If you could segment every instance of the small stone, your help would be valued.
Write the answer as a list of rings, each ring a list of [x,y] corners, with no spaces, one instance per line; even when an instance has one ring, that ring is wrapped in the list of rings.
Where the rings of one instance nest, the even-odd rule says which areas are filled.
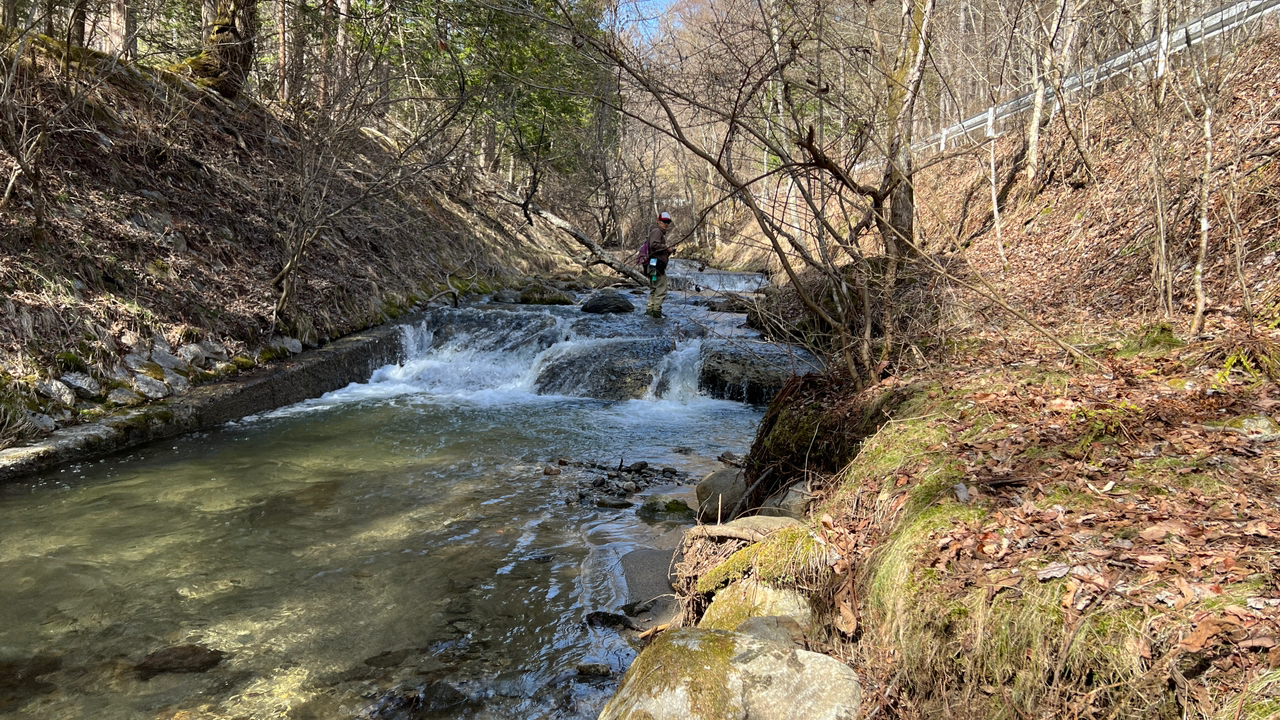
[[[139,405],[145,402],[144,398],[138,394],[125,388],[115,388],[108,394],[107,399],[108,403],[119,406],[124,406],[129,407]]]
[[[152,400],[158,400],[168,396],[171,392],[165,384],[146,375],[140,374],[134,376],[132,381],[135,390],[143,396]]]
[[[71,388],[77,396],[86,399],[96,398],[102,394],[102,389],[99,383],[87,374],[80,372],[67,372],[61,376],[60,381]]]
[[[271,348],[281,349],[295,355],[301,353],[303,349],[301,342],[295,338],[287,337],[273,337],[270,343]]]
[[[645,461],[637,461],[626,468],[632,472],[639,472],[644,470],[648,468],[649,464]]]
[[[151,343],[153,350],[158,350],[167,353],[172,353],[172,346],[164,336],[159,334],[154,335]]]
[[[663,467],[661,470],[661,474],[668,477],[674,476],[678,474],[678,470],[673,467]]]
[[[632,507],[633,503],[622,499],[603,497],[597,500],[597,506],[602,508],[613,509],[624,509]]]
[[[740,467],[742,462],[741,458],[734,453],[729,451],[724,451],[717,459],[721,462],[732,467]]]
[[[55,420],[47,414],[39,413],[33,413],[28,416],[29,421],[41,432],[45,434],[50,433],[57,429],[57,424]]]
[[[606,663],[581,663],[576,666],[576,670],[579,675],[598,677],[609,677],[613,674],[611,668]]]
[[[203,349],[197,344],[193,343],[180,347],[177,352],[177,357],[189,365],[199,367],[204,367],[206,362],[206,355]]]
[[[219,360],[227,360],[229,357],[229,353],[224,345],[213,341],[203,340],[195,344],[204,352],[207,357]]]
[[[190,383],[186,378],[167,368],[164,370],[165,382],[175,393],[180,393],[185,392],[190,389]]]
[[[60,381],[55,379],[50,379],[39,382],[36,386],[37,392],[56,401],[62,405],[70,407],[74,407],[76,400],[76,393],[67,385]]]
[[[621,489],[628,493],[635,493],[639,491],[639,486],[635,483],[631,481],[626,481],[621,484]]]
[[[186,370],[188,364],[180,358],[165,350],[157,348],[151,353],[151,360],[163,368],[170,370],[179,371]]]
[[[375,656],[368,658],[363,661],[365,665],[372,667],[395,667],[403,664],[410,655],[412,651],[405,649],[400,650],[386,651]]]
[[[543,474],[547,476],[556,476],[560,475],[562,471],[559,467],[549,465],[544,467]]]

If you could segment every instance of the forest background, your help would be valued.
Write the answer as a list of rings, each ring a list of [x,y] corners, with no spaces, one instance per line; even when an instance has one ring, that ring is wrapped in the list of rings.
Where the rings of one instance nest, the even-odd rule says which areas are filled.
[[[1066,450],[1038,454],[1034,470],[1084,488],[1112,469],[1094,445],[1138,445],[1148,426],[1209,428],[1203,415],[1233,408],[1259,449],[1222,467],[1220,442],[1188,466],[1162,468],[1176,478],[1221,476],[1223,492],[1245,493],[1264,530],[1273,533],[1277,378],[1280,111],[1276,31],[1261,19],[1207,39],[1180,28],[1216,9],[1202,0],[902,0],[898,3],[755,0],[674,3],[665,7],[567,0],[419,2],[203,0],[4,0],[0,87],[0,346],[0,444],[25,443],[43,432],[27,418],[36,410],[70,424],[113,409],[63,403],[40,392],[41,381],[79,371],[107,381],[136,342],[215,340],[246,358],[285,335],[311,346],[396,316],[423,301],[531,283],[535,276],[598,286],[635,273],[627,264],[656,211],[672,211],[683,254],[723,266],[772,272],[779,288],[751,305],[750,322],[771,336],[804,342],[829,360],[823,386],[792,390],[767,417],[763,439],[787,404],[817,403],[833,422],[821,462],[807,450],[760,449],[747,470],[762,496],[799,481],[831,505],[831,532],[874,548],[950,491],[934,483],[925,504],[887,502],[916,486],[911,462],[883,468],[881,505],[848,505],[846,466],[913,386],[931,401],[1007,405],[1002,422],[950,426],[967,479],[1000,477],[1033,449],[1007,450],[1012,428],[1044,424]],[[1110,677],[1143,680],[1161,708],[1212,715],[1236,700],[1236,718],[1261,677],[1276,685],[1273,632],[1275,606],[1246,603],[1274,595],[1274,555],[1251,548],[1196,567],[1237,577],[1249,630],[1195,672],[1220,684],[1200,693],[1176,662],[1228,638],[1226,621],[1207,626],[1194,588],[1177,609],[1185,621],[1152,627],[1142,615]],[[953,659],[876,655],[906,631],[855,584],[830,592],[833,649],[880,676],[878,707],[903,714],[949,702],[945,678],[998,680],[1007,667],[958,666]],[[1028,654],[1051,678],[1013,696],[965,697],[974,715],[1135,712],[1140,697],[1116,694],[1075,647],[1086,615],[1110,606],[1118,580],[1096,573],[1109,591],[1075,610],[1081,581]],[[993,533],[971,515],[927,529],[935,550],[964,545],[962,525]],[[960,121],[1019,97],[1027,108],[966,133],[944,133]],[[1120,558],[1145,574],[1143,599],[1177,586],[1168,565]],[[1078,74],[1145,47],[1127,74],[1079,84]],[[1008,576],[947,585],[956,597],[974,587],[1009,589]],[[1020,498],[1072,505],[1048,481]],[[1021,385],[1008,377],[1035,366],[1056,373]],[[1178,413],[1161,404],[1169,392],[1195,395]],[[964,630],[910,626],[964,643]],[[857,571],[870,584],[883,557]],[[879,507],[874,524],[856,508]]]

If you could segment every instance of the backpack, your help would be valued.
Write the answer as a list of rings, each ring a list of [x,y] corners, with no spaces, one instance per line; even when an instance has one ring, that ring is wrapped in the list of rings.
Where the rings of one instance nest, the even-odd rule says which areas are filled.
[[[649,248],[649,243],[647,240],[640,248],[636,261],[639,266],[646,267],[648,262]]]

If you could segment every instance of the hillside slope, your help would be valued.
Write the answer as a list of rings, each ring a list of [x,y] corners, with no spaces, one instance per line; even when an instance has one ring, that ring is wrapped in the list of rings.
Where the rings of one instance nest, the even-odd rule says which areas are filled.
[[[581,272],[572,259],[582,254],[551,227],[528,224],[518,209],[495,198],[482,176],[461,171],[447,145],[425,149],[427,167],[405,164],[405,181],[376,183],[372,178],[396,159],[396,140],[381,131],[356,126],[332,139],[343,143],[328,171],[314,171],[317,149],[302,141],[300,132],[249,97],[228,100],[169,71],[118,63],[91,50],[77,50],[67,76],[59,69],[60,44],[38,37],[20,72],[32,102],[19,108],[21,117],[47,127],[47,146],[41,159],[46,223],[39,233],[33,220],[37,199],[22,176],[0,220],[0,372],[7,401],[50,412],[50,399],[32,391],[42,379],[77,370],[108,381],[132,345],[161,337],[174,346],[196,340],[214,341],[235,354],[256,352],[270,341],[273,311],[281,291],[271,283],[289,256],[284,241],[303,201],[324,194],[318,209],[328,211],[370,194],[334,219],[308,248],[298,272],[294,300],[273,331],[312,345],[379,323],[444,290],[494,287],[556,272]],[[16,164],[9,155],[0,156],[0,176],[10,178]],[[66,407],[52,414],[74,422]]]
[[[1209,310],[1203,331],[1191,333],[1203,170],[1203,105],[1176,100],[1151,138],[1135,131],[1133,87],[1121,87],[1089,103],[1089,170],[1059,117],[1046,128],[1044,169],[1033,184],[1020,170],[1023,139],[1014,132],[997,143],[997,191],[1003,198],[1000,232],[996,231],[986,147],[931,164],[917,175],[921,234],[938,267],[923,301],[936,305],[941,323],[906,339],[915,344],[869,389],[841,377],[797,379],[772,403],[745,467],[750,506],[802,489],[810,501],[805,526],[756,542],[687,543],[679,588],[691,619],[719,600],[734,609],[733,583],[748,579],[801,592],[817,615],[803,642],[848,662],[865,682],[864,716],[895,718],[1140,718],[1271,719],[1280,715],[1280,562],[1274,537],[1280,532],[1280,234],[1280,166],[1280,55],[1272,33],[1222,61],[1235,69],[1217,96],[1204,281]],[[1163,157],[1173,308],[1162,310],[1153,276],[1156,227],[1151,167],[1153,142]],[[1004,303],[1084,352],[1074,356],[1010,311]]]

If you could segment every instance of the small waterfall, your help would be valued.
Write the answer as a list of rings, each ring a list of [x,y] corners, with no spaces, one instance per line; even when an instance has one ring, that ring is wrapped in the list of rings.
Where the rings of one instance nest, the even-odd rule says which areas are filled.
[[[689,291],[694,290],[712,291],[718,293],[752,293],[759,292],[769,284],[768,276],[760,273],[727,271],[709,268],[687,260],[673,259],[668,268],[668,274],[671,280],[673,289]]]
[[[682,403],[697,395],[700,342],[672,338],[670,329],[627,316],[605,319],[558,313],[550,309],[501,310],[439,308],[431,311],[420,324],[404,326],[405,360],[377,371],[369,384],[339,392],[359,392],[363,397],[417,394],[483,404],[526,402],[537,396],[580,397],[612,401],[681,399]]]
[[[665,400],[686,404],[699,396],[699,373],[702,361],[702,341],[693,340],[663,357],[655,371],[652,382],[642,399],[647,400]]]

